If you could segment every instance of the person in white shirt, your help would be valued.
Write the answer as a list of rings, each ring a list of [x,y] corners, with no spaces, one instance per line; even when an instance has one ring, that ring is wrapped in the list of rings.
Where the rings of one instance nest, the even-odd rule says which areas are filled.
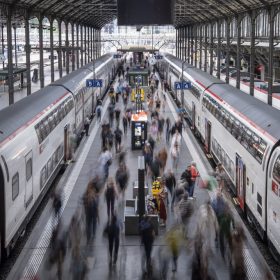
[[[179,158],[180,151],[181,145],[181,136],[178,130],[176,129],[171,141],[171,153],[173,169],[177,170]]]

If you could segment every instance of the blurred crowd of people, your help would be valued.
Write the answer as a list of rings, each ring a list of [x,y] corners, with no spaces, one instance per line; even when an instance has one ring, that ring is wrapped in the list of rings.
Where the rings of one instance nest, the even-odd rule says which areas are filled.
[[[149,135],[142,152],[145,162],[146,180],[150,185],[158,179],[161,189],[156,198],[152,196],[148,197],[148,210],[149,214],[158,213],[162,230],[164,243],[158,250],[157,256],[153,259],[153,249],[157,231],[156,226],[149,215],[144,215],[139,224],[140,239],[143,250],[142,268],[147,279],[156,279],[155,261],[158,261],[158,269],[159,279],[169,279],[169,267],[174,274],[178,268],[178,259],[183,254],[190,256],[191,261],[184,264],[191,269],[191,279],[198,280],[217,279],[217,274],[213,266],[214,255],[219,253],[224,262],[229,268],[229,279],[246,279],[245,261],[242,252],[245,239],[245,235],[241,225],[235,222],[231,209],[224,195],[224,190],[226,183],[226,177],[222,165],[218,165],[216,171],[206,180],[202,181],[195,162],[188,163],[182,162],[187,167],[180,175],[178,171],[184,127],[184,120],[180,115],[174,123],[166,112],[166,92],[168,84],[166,82],[162,91],[156,71],[152,71],[149,81],[150,90],[146,100],[149,113]],[[108,241],[108,262],[110,267],[117,265],[121,236],[123,232],[123,223],[125,194],[129,180],[129,169],[126,162],[126,154],[123,139],[127,137],[127,132],[131,125],[131,117],[134,109],[130,107],[129,97],[131,90],[125,78],[126,71],[122,68],[119,72],[119,81],[115,88],[111,88],[109,93],[110,103],[106,120],[102,120],[102,103],[98,104],[96,111],[97,121],[101,123],[101,152],[97,161],[96,175],[89,182],[81,200],[81,204],[76,211],[67,230],[63,228],[62,221],[59,219],[63,202],[63,195],[57,191],[53,196],[54,220],[54,228],[51,239],[51,246],[48,258],[48,267],[56,266],[56,274],[58,279],[63,279],[63,266],[67,254],[71,259],[71,271],[72,279],[86,279],[88,272],[88,266],[87,259],[91,246],[94,242],[97,230],[101,223],[99,210],[103,195],[107,208],[107,221],[101,230]],[[207,188],[214,193],[213,199],[204,203],[198,207],[194,194],[198,186]],[[114,177],[110,171],[114,159],[116,163],[116,171]],[[172,163],[170,168],[166,168],[169,157]]]

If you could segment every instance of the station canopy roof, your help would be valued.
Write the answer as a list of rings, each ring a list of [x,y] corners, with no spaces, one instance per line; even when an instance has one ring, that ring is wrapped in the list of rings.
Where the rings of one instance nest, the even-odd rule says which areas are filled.
[[[70,22],[79,23],[97,28],[101,28],[106,24],[110,22],[117,17],[117,0],[0,0],[0,11],[5,6],[11,6],[13,11],[17,11],[19,20],[20,20],[23,10],[26,9],[32,14],[38,15],[40,13],[46,16],[52,16],[56,19],[66,20]],[[208,22],[208,21],[219,18],[226,18],[252,9],[264,7],[275,4],[280,3],[280,0],[203,0],[174,0],[174,26],[176,27],[188,25],[194,23]],[[3,14],[1,11],[2,17],[3,19]]]

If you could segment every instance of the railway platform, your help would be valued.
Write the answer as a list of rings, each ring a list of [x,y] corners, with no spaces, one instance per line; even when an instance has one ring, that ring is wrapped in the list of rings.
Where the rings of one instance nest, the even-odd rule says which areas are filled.
[[[144,279],[163,279],[161,275],[162,268],[161,257],[161,251],[166,248],[165,235],[175,221],[174,213],[170,210],[170,204],[167,209],[167,223],[166,227],[159,226],[159,233],[155,239],[152,254],[152,262],[153,270],[150,278],[142,272],[142,252],[140,236],[128,236],[121,232],[119,255],[115,266],[109,266],[108,247],[108,241],[103,232],[107,222],[106,204],[103,191],[99,198],[99,208],[100,220],[98,225],[94,242],[86,246],[85,238],[81,235],[81,255],[80,260],[84,260],[88,270],[86,279]],[[66,233],[68,232],[70,223],[73,215],[83,208],[82,197],[89,181],[92,177],[94,170],[99,167],[97,162],[101,149],[101,124],[95,119],[91,125],[89,135],[83,139],[74,162],[70,163],[56,188],[62,189],[63,197],[60,218]],[[57,265],[48,266],[48,261],[50,250],[50,242],[55,223],[53,218],[52,201],[49,201],[43,213],[39,219],[7,279],[57,279]],[[183,132],[178,168],[174,171],[177,180],[190,162],[195,161],[202,179],[207,178],[208,174],[213,171],[202,150],[195,140],[189,128],[187,126]],[[247,279],[268,279],[269,269],[250,234],[243,225],[246,237],[240,253],[244,256]],[[192,243],[195,238],[195,234],[197,223],[197,211],[195,211],[189,225],[189,250],[182,249],[179,256],[177,271],[172,271],[171,259],[168,264],[167,279],[192,279]],[[125,199],[131,199],[133,195],[133,183],[138,177],[137,161],[142,151],[131,151],[131,132],[129,128],[127,135],[123,137],[123,149],[127,151],[126,160],[130,175],[128,187],[125,194]],[[229,264],[225,262],[216,248],[211,248],[213,253],[209,259],[209,266],[215,279],[230,280]],[[69,244],[67,242],[66,253],[62,268],[62,279],[74,279],[72,273],[74,266],[79,266],[73,260]],[[216,194],[196,185],[194,193],[195,197],[194,204],[196,210],[200,205],[209,201]],[[164,118],[169,117],[173,124],[177,118],[176,106],[167,94]],[[113,151],[113,161],[108,174],[114,177],[117,166],[117,157]],[[102,121],[107,118],[107,111],[109,104],[109,97],[103,103]],[[242,224],[240,217],[232,205],[230,205],[235,221]],[[156,143],[155,152],[165,145],[165,137],[160,141]],[[169,153],[166,170],[170,169],[172,165]],[[118,211],[123,212],[121,202]],[[171,146],[167,145],[168,152]]]

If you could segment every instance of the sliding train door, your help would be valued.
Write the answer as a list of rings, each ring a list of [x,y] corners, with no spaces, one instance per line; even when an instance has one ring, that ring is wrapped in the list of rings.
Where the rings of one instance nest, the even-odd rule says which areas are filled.
[[[0,164],[0,263],[1,265],[2,255],[2,254],[4,250],[4,246],[5,242],[4,243],[5,231],[5,192],[4,175]]]
[[[32,149],[25,157],[25,173],[26,177],[25,186],[25,207],[27,208],[31,202],[33,198],[33,158]]]
[[[246,167],[241,157],[236,153],[236,192],[238,201],[241,208],[244,212],[245,206],[245,197],[246,171]]]
[[[205,150],[207,154],[210,154],[211,150],[211,134],[212,126],[211,122],[206,119],[205,126]]]

